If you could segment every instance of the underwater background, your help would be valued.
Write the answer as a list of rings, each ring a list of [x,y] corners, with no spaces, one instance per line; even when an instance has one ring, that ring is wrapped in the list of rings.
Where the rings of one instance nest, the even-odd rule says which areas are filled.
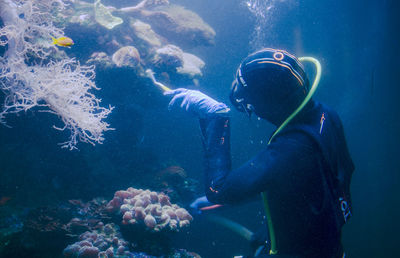
[[[229,105],[229,89],[239,63],[250,53],[263,47],[284,49],[298,56],[313,56],[322,63],[322,79],[314,98],[332,107],[342,118],[348,143],[356,168],[352,181],[353,219],[344,227],[342,241],[348,257],[398,257],[398,240],[400,208],[399,173],[400,163],[398,146],[400,145],[399,96],[400,51],[398,1],[371,1],[253,0],[171,0],[170,3],[180,5],[198,14],[215,31],[214,44],[175,43],[182,49],[202,59],[206,65],[194,79],[168,74],[169,68],[160,67],[156,76],[171,88],[184,87],[197,89]],[[94,92],[102,101],[102,106],[114,106],[112,112],[106,120],[114,130],[105,131],[103,144],[78,143],[76,150],[61,148],[59,144],[69,138],[69,132],[51,129],[53,125],[63,127],[58,116],[33,109],[6,116],[7,126],[0,125],[0,257],[62,257],[63,248],[75,241],[61,233],[42,230],[38,213],[60,209],[76,204],[75,200],[85,203],[97,198],[112,199],[116,191],[131,187],[171,192],[171,200],[186,208],[193,199],[203,193],[203,153],[198,121],[181,113],[168,111],[168,98],[134,67],[97,66],[95,81],[100,90]],[[246,240],[209,220],[204,216],[195,216],[189,227],[168,236],[174,248],[182,248],[206,257],[231,257],[248,253],[250,249]],[[232,158],[234,167],[239,166],[265,147],[274,127],[263,121],[248,117],[234,110],[232,114]],[[107,29],[95,30],[78,24],[66,24],[64,32],[76,42],[72,47],[63,49],[67,55],[85,63],[93,52],[108,51],[109,45],[98,41],[99,33],[113,33]],[[214,212],[235,221],[254,231],[259,227],[264,215],[261,200],[242,205]],[[102,0],[103,4],[119,8],[132,5],[132,1],[110,1]],[[8,48],[0,46],[0,55],[4,55]],[[313,67],[305,66],[312,79]],[[0,93],[2,103],[7,93]],[[164,238],[156,239],[163,246]],[[36,221],[36,227],[26,227]],[[60,213],[54,212],[54,221]]]

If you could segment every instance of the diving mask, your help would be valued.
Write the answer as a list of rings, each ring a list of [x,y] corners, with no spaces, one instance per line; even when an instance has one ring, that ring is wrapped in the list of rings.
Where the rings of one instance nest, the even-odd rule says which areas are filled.
[[[235,80],[232,83],[230,94],[229,98],[233,106],[239,111],[245,113],[250,117],[251,115],[254,111],[254,106],[249,103],[248,102],[248,93],[246,89],[247,85],[242,76],[241,75],[241,66],[240,66],[237,71]]]

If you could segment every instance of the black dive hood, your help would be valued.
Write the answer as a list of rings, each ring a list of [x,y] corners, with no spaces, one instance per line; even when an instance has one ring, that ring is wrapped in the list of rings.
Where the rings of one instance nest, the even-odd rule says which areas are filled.
[[[237,71],[236,78],[233,83],[230,95],[230,99],[233,105],[240,111],[250,114],[254,112],[256,115],[267,120],[276,125],[280,125],[302,102],[305,98],[309,91],[309,82],[302,65],[297,58],[285,51],[267,48],[256,52],[250,55],[243,60]]]

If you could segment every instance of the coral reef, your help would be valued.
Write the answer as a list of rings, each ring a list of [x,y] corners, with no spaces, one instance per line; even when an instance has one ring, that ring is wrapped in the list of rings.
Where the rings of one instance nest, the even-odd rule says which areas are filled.
[[[104,5],[100,3],[100,0],[96,0],[94,3],[94,14],[96,22],[97,22],[101,25],[110,30],[114,28],[114,27],[123,23],[123,21],[121,18],[113,16],[108,8],[104,6]]]
[[[197,76],[202,76],[201,70],[205,64],[201,59],[194,55],[185,52],[177,46],[170,44],[156,50],[152,62],[157,71],[171,71],[175,72],[179,74],[188,76],[189,78],[193,78]]]
[[[24,225],[24,229],[29,231],[38,233],[39,232],[51,232],[56,235],[66,233],[63,226],[66,224],[70,215],[66,208],[52,207],[42,207],[35,209],[31,210],[28,215]]]
[[[204,22],[202,18],[195,13],[179,5],[166,5],[155,8],[154,10],[144,10],[140,12],[142,18],[151,25],[154,30],[161,35],[169,40],[170,42],[186,46],[213,45],[216,33],[208,24]]]
[[[130,26],[133,30],[137,37],[147,43],[149,47],[161,47],[163,39],[157,33],[152,30],[151,25],[146,23],[139,20],[137,20],[131,19]]]
[[[183,51],[177,46],[169,44],[161,48],[158,48],[155,55],[153,59],[153,63],[155,67],[159,70],[175,70],[182,66],[184,61],[183,60]]]
[[[96,229],[98,223],[104,220],[109,220],[110,218],[105,211],[107,201],[101,198],[97,198],[85,203],[80,200],[69,200],[68,204],[61,205],[56,207],[42,207],[31,210],[28,214],[24,224],[24,231],[38,236],[44,233],[56,235],[67,235],[71,236],[78,235],[85,231]]]
[[[201,70],[205,65],[204,61],[202,60],[198,57],[192,54],[188,53],[183,53],[183,64],[182,66],[177,68],[178,73],[187,75],[192,78],[198,76],[202,76],[202,74]]]
[[[105,224],[99,223],[98,230],[88,231],[79,236],[79,241],[69,245],[63,250],[63,256],[72,258],[75,257],[95,258],[99,257],[103,258],[117,258],[121,257],[150,258],[155,257],[142,252],[134,252],[135,247],[130,245],[123,237],[119,230],[119,227],[113,223]],[[175,257],[198,258],[201,256],[197,254],[183,249],[173,249],[169,251],[168,255],[163,255],[160,257]]]
[[[57,12],[64,8],[63,2],[46,0],[38,1],[21,1],[5,0],[0,2],[0,16],[5,24],[0,30],[0,46],[7,46],[8,48],[4,56],[0,57],[0,89],[7,94],[3,110],[0,114],[0,121],[4,123],[5,115],[28,110],[37,107],[44,111],[53,113],[60,117],[65,126],[53,128],[60,130],[70,129],[71,133],[69,141],[62,143],[62,147],[74,149],[78,141],[94,144],[104,142],[103,133],[109,129],[109,124],[103,121],[111,111],[113,107],[105,108],[100,106],[101,101],[90,91],[98,89],[93,80],[95,75],[93,66],[85,66],[73,59],[67,57],[57,60],[52,57],[58,50],[47,41],[54,37],[63,36],[63,31],[54,26],[52,12]]]
[[[65,246],[70,239],[69,232],[65,226],[72,217],[72,212],[69,206],[52,206],[50,207],[42,207],[31,209],[23,220],[24,224],[22,232],[17,234],[10,240],[10,244],[13,248],[10,247],[7,251],[12,252],[17,249],[22,253],[34,253],[39,257],[43,257],[45,252],[60,252]],[[20,257],[24,255],[19,256],[9,254],[5,257]]]
[[[17,216],[9,216],[11,209],[7,214],[7,220],[0,220],[0,229],[4,228],[7,230],[0,230],[0,246],[0,257],[32,257],[32,253],[39,257],[58,257],[62,250],[64,257],[154,257],[152,255],[167,257],[200,257],[196,254],[182,249],[175,249],[169,238],[177,231],[171,229],[156,231],[147,227],[144,220],[139,223],[123,225],[120,215],[110,216],[109,211],[119,211],[122,205],[113,206],[109,203],[116,204],[127,199],[131,195],[132,189],[127,189],[131,191],[118,191],[115,195],[120,196],[107,203],[103,198],[97,198],[87,202],[79,200],[73,200],[53,206],[36,208],[28,212],[21,210]],[[170,206],[169,211],[174,210],[178,227],[179,218],[190,220],[191,218],[182,208],[170,203],[164,194],[157,194],[164,206]],[[142,192],[138,201],[145,202],[150,197],[156,198],[153,192],[134,189],[137,193]],[[154,214],[154,218],[158,224],[158,217]],[[11,214],[18,214],[13,209]],[[152,205],[148,204],[149,210]],[[117,223],[122,223],[118,227]],[[155,223],[151,221],[146,223]]]
[[[99,67],[105,68],[109,68],[113,65],[112,61],[108,55],[104,52],[94,52],[90,57],[88,61],[87,61],[89,64],[93,64]]]
[[[102,68],[120,67],[113,62],[110,67],[108,61],[115,52],[127,46],[134,46],[140,54],[140,62],[144,69],[149,68],[155,70],[164,77],[172,78],[178,82],[182,80],[197,83],[196,78],[201,77],[203,68],[205,64],[200,58],[185,52],[179,46],[190,48],[202,45],[213,45],[216,32],[195,13],[181,6],[171,4],[166,0],[144,0],[133,6],[118,9],[112,6],[104,6],[97,0],[93,4],[81,1],[73,1],[60,19],[64,25],[78,24],[90,30],[98,40],[98,46],[89,61],[93,61],[93,56],[99,52],[111,55],[106,58],[96,59]],[[167,61],[160,57],[162,49],[170,51],[169,56],[175,52],[179,65]],[[138,70],[136,65],[122,66]],[[100,9],[103,14],[100,19],[96,14]],[[115,26],[113,20],[119,20]],[[138,76],[145,76],[140,71]],[[173,51],[172,46],[178,49]]]
[[[202,69],[205,64],[200,58],[184,51],[170,43],[192,48],[201,45],[213,44],[216,32],[195,13],[181,6],[169,4],[168,0],[143,0],[134,6],[121,8],[103,5],[100,0],[96,0],[92,3],[78,0],[72,1],[56,1],[46,0],[36,1],[2,0],[0,4],[0,16],[4,24],[0,31],[0,47],[7,47],[6,53],[0,56],[0,89],[7,94],[3,109],[0,114],[0,121],[5,123],[5,115],[37,108],[42,111],[53,113],[60,117],[63,125],[53,127],[59,130],[67,130],[71,132],[69,140],[60,145],[73,150],[79,141],[94,144],[104,142],[104,131],[112,130],[105,120],[112,110],[112,106],[106,107],[100,106],[100,99],[93,94],[93,90],[99,90],[94,83],[95,67],[84,65],[69,56],[63,51],[51,45],[51,37],[65,36],[61,26],[67,29],[74,23],[92,34],[98,40],[88,54],[88,62],[97,65],[101,68],[126,67],[137,70],[139,76],[144,76],[139,65],[156,70],[165,80],[190,81],[197,85],[197,78],[202,76]]]
[[[106,224],[105,226],[102,222],[98,222],[98,229],[91,231],[87,231],[79,236],[80,241],[73,244],[69,245],[64,249],[63,253],[64,257],[129,257],[133,256],[129,251],[129,243],[123,239],[118,226],[112,223]]]
[[[145,190],[130,188],[125,191],[117,191],[113,199],[106,205],[102,199],[95,199],[87,203],[84,203],[78,200],[71,200],[70,204],[74,205],[73,214],[77,216],[72,219],[64,228],[71,232],[81,232],[77,239],[79,241],[69,245],[65,248],[63,253],[65,257],[149,257],[148,254],[159,255],[172,254],[167,257],[174,257],[179,254],[185,257],[198,257],[185,250],[175,250],[172,246],[169,240],[170,234],[187,225],[192,218],[185,210],[169,202],[169,198],[165,195]],[[161,220],[162,215],[162,210],[171,215],[171,218],[175,218],[176,222],[171,224],[166,221]],[[140,212],[136,213],[132,210],[129,210],[130,206],[135,201],[135,209]],[[110,217],[106,216],[103,212],[116,216]],[[121,223],[120,227],[113,223]],[[77,237],[73,233],[67,235]],[[146,253],[137,253],[138,251]]]
[[[85,27],[91,28],[93,29],[98,23],[95,18],[95,10],[93,0],[92,3],[81,1],[69,1],[69,2],[65,9],[57,14],[56,20],[61,23],[62,27],[68,24],[78,24]]]
[[[67,231],[71,237],[72,236],[77,235],[89,230],[89,231],[97,228],[98,223],[102,221],[109,221],[111,218],[107,214],[105,208],[107,204],[107,201],[101,198],[96,198],[86,203],[79,200],[69,200],[69,206],[71,206],[69,209],[72,217],[67,224],[63,224],[63,229]]]
[[[181,228],[188,226],[193,219],[191,215],[184,209],[175,204],[171,204],[169,197],[163,193],[159,194],[148,190],[136,189],[131,187],[126,190],[117,191],[114,196],[114,197],[108,204],[106,208],[111,213],[119,212],[122,216],[122,224],[139,224],[144,225],[148,230],[155,231],[168,230],[177,231]]]
[[[5,101],[0,112],[0,121],[13,124],[14,117],[8,118],[10,113],[18,114],[29,111],[26,118],[17,120],[20,125],[32,118],[31,134],[20,133],[16,128],[12,141],[23,135],[20,143],[11,148],[3,148],[4,158],[10,157],[10,149],[17,154],[23,148],[30,151],[22,158],[30,161],[29,167],[16,156],[15,162],[4,166],[5,176],[12,175],[28,175],[36,180],[23,177],[23,186],[15,180],[17,187],[6,182],[15,182],[4,178],[2,185],[19,192],[20,200],[29,198],[29,205],[47,205],[52,200],[56,202],[53,207],[28,208],[23,210],[23,216],[12,217],[0,222],[3,227],[0,232],[6,239],[0,245],[11,242],[7,249],[37,254],[41,257],[56,257],[67,245],[77,241],[82,233],[87,232],[80,242],[95,234],[107,237],[102,224],[115,223],[120,227],[121,233],[131,243],[130,252],[141,251],[157,255],[169,255],[176,251],[168,240],[179,234],[184,234],[192,218],[186,210],[178,206],[189,202],[194,195],[196,183],[189,179],[182,168],[170,167],[157,174],[159,167],[155,150],[146,147],[149,138],[144,125],[155,106],[166,101],[156,87],[147,87],[151,82],[142,74],[147,67],[155,71],[157,78],[174,86],[189,85],[201,77],[205,63],[198,57],[187,52],[201,53],[194,48],[214,43],[215,31],[196,14],[182,7],[170,5],[168,0],[133,0],[135,6],[118,9],[123,2],[107,1],[117,7],[107,6],[98,0],[0,0],[0,87]],[[91,146],[84,146],[80,152],[67,154],[59,164],[61,152],[56,151],[49,154],[43,143],[38,150],[36,143],[54,137],[45,133],[41,134],[39,125],[45,124],[49,119],[56,120],[54,128],[71,135],[61,146],[74,150],[80,141],[94,144],[103,143],[105,131],[111,130],[107,118],[112,110],[100,101],[100,96],[108,103],[119,104],[117,112],[111,118],[114,125],[123,119],[118,134],[110,135],[112,144],[92,152]],[[130,189],[118,193],[110,203],[100,198],[89,202],[77,200],[62,203],[61,199],[94,196],[99,192],[104,195],[112,193],[117,185],[125,185],[126,177],[137,185],[157,191]],[[69,36],[76,44],[70,48],[59,47],[51,44],[51,37],[58,37]],[[95,241],[82,250],[82,254],[95,253],[98,247],[98,254],[113,247],[115,257],[120,245],[109,245],[106,249],[96,246]],[[131,177],[132,167],[139,168],[138,173],[143,172],[146,176]],[[36,111],[56,114],[47,116],[36,115]],[[9,255],[6,257],[21,257],[25,255]],[[29,137],[37,140],[26,143]],[[41,137],[31,137],[36,134],[38,130]],[[103,90],[98,92],[100,83]],[[38,193],[36,185],[41,187]]]
[[[150,8],[142,3],[147,1],[143,1],[143,2],[135,6],[122,8],[117,11],[121,12],[135,14],[148,22],[152,26],[155,31],[166,38],[171,42],[180,44],[193,46],[200,45],[213,45],[216,33],[199,15],[181,6],[169,4],[168,1],[155,5],[155,8]]]
[[[72,200],[66,203],[62,203],[55,206],[47,206],[30,209],[25,208],[20,211],[14,209],[12,214],[18,214],[18,217],[13,217],[12,220],[8,219],[10,230],[8,230],[9,236],[2,235],[2,230],[0,230],[0,242],[4,241],[8,244],[3,249],[0,243],[0,257],[32,257],[32,254],[36,257],[58,257],[60,253],[72,239],[87,231],[95,231],[100,229],[101,223],[111,221],[105,212],[104,208],[107,203],[104,199],[97,198],[87,202],[83,202],[79,200]],[[2,228],[2,220],[0,220],[0,228]],[[0,208],[0,219],[2,214]]]
[[[167,5],[169,4],[169,0],[142,0],[142,1],[137,4],[137,5],[129,7],[122,8],[118,11],[125,12],[130,12],[132,13],[139,12],[148,8],[154,7],[160,5]]]
[[[140,62],[140,56],[138,51],[135,47],[131,46],[125,46],[116,51],[113,55],[112,58],[113,63],[118,67],[125,67],[123,66],[132,67],[136,67]]]

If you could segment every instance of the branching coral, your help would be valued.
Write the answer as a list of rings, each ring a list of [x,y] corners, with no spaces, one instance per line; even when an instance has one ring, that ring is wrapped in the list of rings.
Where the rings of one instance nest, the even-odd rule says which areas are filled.
[[[70,129],[71,133],[69,141],[62,143],[63,147],[74,149],[78,141],[94,144],[104,142],[103,133],[109,129],[109,124],[103,121],[111,111],[113,107],[105,108],[100,106],[100,101],[91,91],[97,88],[94,82],[95,75],[93,66],[85,66],[73,59],[66,57],[59,60],[50,57],[57,50],[48,43],[51,37],[58,37],[63,35],[63,31],[52,24],[52,11],[64,8],[63,1],[41,0],[37,1],[25,0],[0,0],[0,16],[5,24],[0,30],[0,46],[7,46],[7,52],[0,59],[0,88],[6,95],[3,111],[0,114],[0,122],[5,123],[5,116],[10,113],[16,113],[38,107],[44,111],[59,115],[65,126],[61,128],[53,127],[60,130]]]

